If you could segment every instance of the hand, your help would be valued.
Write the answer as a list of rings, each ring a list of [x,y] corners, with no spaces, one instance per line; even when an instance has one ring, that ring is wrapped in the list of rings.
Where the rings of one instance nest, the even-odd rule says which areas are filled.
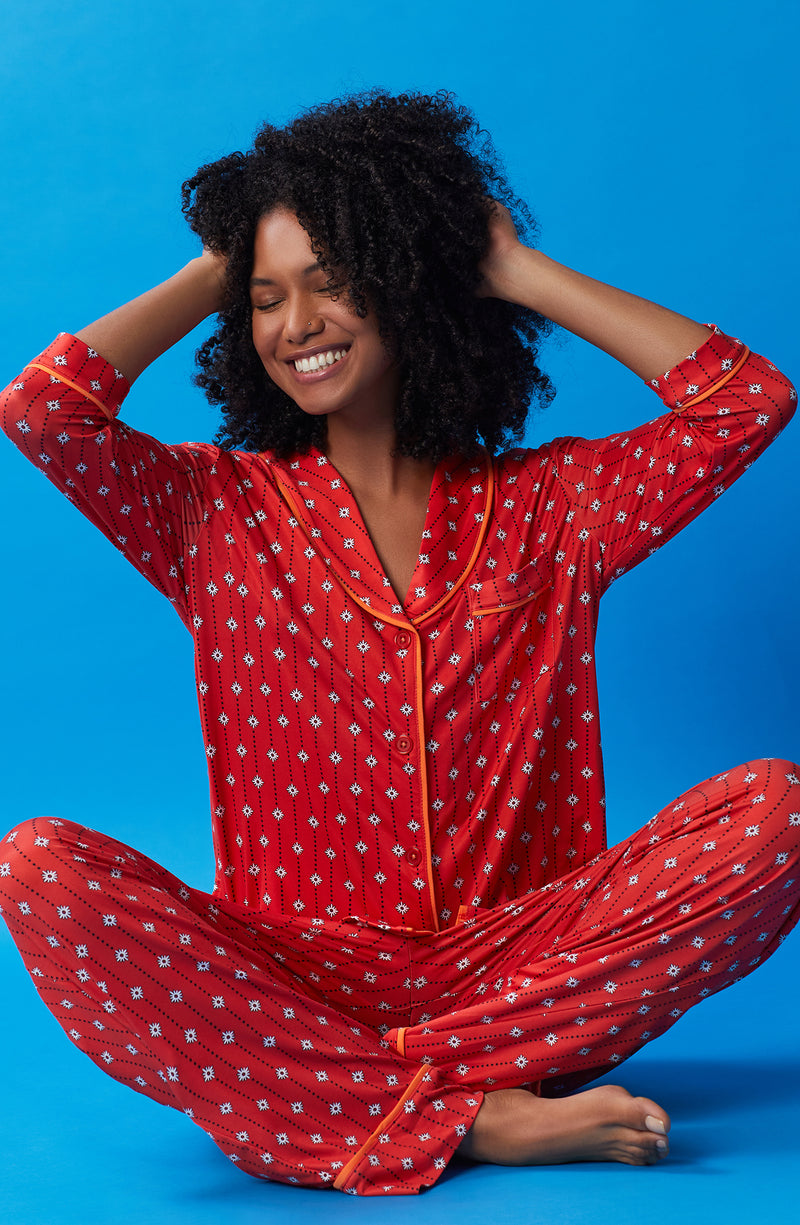
[[[226,261],[224,256],[205,250],[170,278],[76,333],[77,337],[101,354],[132,382],[148,365],[211,314],[219,313],[224,308]]]
[[[214,252],[204,247],[201,255],[198,259],[198,264],[206,273],[213,288],[215,302],[214,311],[222,310],[226,289],[227,258],[223,254]]]
[[[489,245],[486,254],[479,267],[483,280],[476,296],[506,298],[505,286],[508,278],[508,272],[512,263],[523,247],[519,240],[514,223],[507,208],[496,200],[491,200],[491,214],[488,221]]]

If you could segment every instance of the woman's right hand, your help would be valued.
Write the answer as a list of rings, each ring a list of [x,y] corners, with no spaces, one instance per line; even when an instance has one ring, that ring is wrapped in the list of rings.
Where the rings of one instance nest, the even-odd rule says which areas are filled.
[[[478,297],[494,297],[506,299],[513,266],[520,253],[524,248],[518,237],[515,225],[508,209],[496,200],[490,200],[491,212],[488,222],[489,243],[486,254],[480,264],[480,269],[483,279],[477,293]]]
[[[124,374],[131,382],[159,356],[210,315],[220,312],[224,304],[226,260],[224,256],[204,250],[202,254],[189,262],[172,277],[82,329],[76,335]]]
[[[213,275],[213,284],[216,288],[217,304],[211,313],[215,313],[222,309],[225,295],[227,266],[227,257],[223,254],[214,252],[204,247],[201,256],[197,258],[199,265],[208,273]]]

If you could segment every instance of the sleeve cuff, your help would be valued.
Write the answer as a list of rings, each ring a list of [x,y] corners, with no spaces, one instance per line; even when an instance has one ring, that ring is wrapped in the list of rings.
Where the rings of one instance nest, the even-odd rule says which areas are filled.
[[[742,342],[725,334],[715,324],[706,324],[711,330],[708,340],[694,352],[662,376],[651,380],[647,383],[659,396],[667,408],[680,413],[710,396],[732,378],[747,359],[750,351]]]
[[[70,387],[95,405],[109,419],[116,417],[130,388],[130,384],[123,374],[108,363],[105,359],[79,339],[67,333],[61,333],[41,354],[28,364],[28,368],[38,369],[50,374],[52,378]]]

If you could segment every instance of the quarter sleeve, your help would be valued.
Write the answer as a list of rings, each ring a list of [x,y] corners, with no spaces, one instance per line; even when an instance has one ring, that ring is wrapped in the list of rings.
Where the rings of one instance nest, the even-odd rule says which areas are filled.
[[[708,341],[664,375],[648,384],[660,397],[669,411],[634,430],[600,439],[560,438],[548,447],[549,489],[561,515],[584,542],[593,536],[600,549],[603,588],[670,539],[730,486],[782,430],[796,407],[796,390],[768,359],[750,352],[745,345],[712,326]]]
[[[205,444],[166,445],[116,419],[129,387],[127,380],[97,353],[75,337],[63,333],[40,355],[34,359],[0,396],[3,427],[10,439],[91,522],[95,524],[150,582],[171,600],[184,621],[188,621],[183,573],[184,557],[200,531],[205,517],[203,489],[219,449]]]

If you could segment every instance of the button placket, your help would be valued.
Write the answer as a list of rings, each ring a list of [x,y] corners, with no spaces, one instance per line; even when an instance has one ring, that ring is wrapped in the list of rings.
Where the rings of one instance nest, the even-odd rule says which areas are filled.
[[[423,847],[412,845],[407,848],[403,858],[415,882],[415,888],[426,879],[425,870],[419,867],[427,863],[427,826],[428,822],[427,801],[427,785],[424,754],[422,754],[417,764],[411,771],[416,777],[417,793],[424,843]],[[417,714],[421,711],[422,695],[418,670],[420,661],[414,653],[422,648],[418,635],[410,629],[398,627],[394,635],[394,642],[401,667],[413,669],[415,676],[414,688],[416,696]],[[409,773],[408,757],[417,753],[417,748],[424,743],[424,727],[414,722],[413,729],[416,734],[412,735],[407,731],[399,732],[390,738],[392,750],[405,759],[404,772]],[[432,882],[428,879],[427,906],[430,910],[430,921],[438,929],[433,897],[431,891]],[[399,713],[411,719],[416,711],[410,704],[404,704]]]

